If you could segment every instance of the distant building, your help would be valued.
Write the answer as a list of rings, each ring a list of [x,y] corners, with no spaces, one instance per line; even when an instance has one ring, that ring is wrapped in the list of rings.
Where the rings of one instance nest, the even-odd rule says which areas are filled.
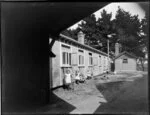
[[[105,72],[111,70],[108,68],[110,68],[108,60],[108,54],[107,54],[89,46],[84,44],[84,37],[85,37],[84,33],[80,31],[78,34],[78,41],[75,40],[69,37],[62,34],[60,34],[60,38],[56,41],[55,42],[52,48],[52,51],[56,56],[52,58],[50,58],[50,72],[51,84],[52,84],[51,88],[54,88],[63,85],[64,72],[68,69],[69,69],[73,72],[76,72],[74,71],[78,70],[85,75],[88,69],[94,76]],[[51,42],[51,39],[50,40]]]
[[[115,48],[116,52],[115,50],[116,54],[115,61],[115,70],[116,72],[127,71],[136,71],[137,69],[137,57],[130,53],[126,51],[125,51],[121,53],[119,51],[119,45],[120,44],[116,43]]]

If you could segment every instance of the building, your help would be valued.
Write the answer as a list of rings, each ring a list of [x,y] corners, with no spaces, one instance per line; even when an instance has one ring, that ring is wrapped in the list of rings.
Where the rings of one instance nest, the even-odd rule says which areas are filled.
[[[55,42],[53,46],[52,51],[56,56],[52,58],[50,58],[50,71],[51,85],[52,83],[51,88],[54,88],[63,85],[64,71],[65,73],[66,69],[70,69],[73,73],[74,72],[77,70],[78,70],[85,75],[88,70],[93,74],[93,76],[103,73],[107,71],[109,67],[108,58],[108,54],[107,54],[89,46],[84,44],[84,37],[85,37],[84,33],[80,31],[78,34],[78,41],[75,40],[62,34],[60,34],[60,36],[58,40],[56,41]],[[51,38],[50,41],[51,43]]]
[[[137,57],[135,55],[128,53],[130,52],[125,51],[121,53],[119,53],[119,49],[120,45],[117,43],[115,45],[115,55],[116,53],[115,62],[115,70],[116,72],[127,71],[136,71],[137,69]]]

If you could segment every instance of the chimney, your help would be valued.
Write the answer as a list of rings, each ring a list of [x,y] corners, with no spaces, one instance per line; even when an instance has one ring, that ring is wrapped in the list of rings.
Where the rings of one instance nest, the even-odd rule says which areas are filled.
[[[81,30],[80,33],[79,31],[77,36],[78,38],[78,42],[82,44],[84,44],[84,39],[85,35]]]
[[[115,56],[118,56],[119,54],[119,47],[120,47],[119,43],[116,43],[115,46]]]

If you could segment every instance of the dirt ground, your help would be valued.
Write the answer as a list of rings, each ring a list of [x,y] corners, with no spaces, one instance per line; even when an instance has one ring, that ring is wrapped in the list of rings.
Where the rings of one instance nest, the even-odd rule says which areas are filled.
[[[34,114],[38,115],[43,114],[75,114],[113,114],[126,114],[145,115],[149,115],[148,111],[148,77],[147,72],[135,72],[133,73],[129,72],[127,73],[119,73],[115,74],[111,73],[108,76],[109,79],[102,80],[101,78],[105,75],[98,75],[91,79],[86,81],[86,83],[82,83],[78,85],[75,85],[75,87],[74,91],[69,91],[62,89],[64,88],[60,88],[53,90],[53,91],[50,98],[51,102],[49,104],[41,106],[33,107],[32,106],[27,108],[27,109],[20,107],[17,106],[17,109],[19,112],[13,114]],[[12,114],[12,111],[8,112],[5,114]]]
[[[75,84],[73,92],[71,89],[70,91],[66,90],[62,89],[64,88],[60,88],[54,91],[55,94],[59,97],[63,99],[68,102],[69,101],[71,103],[75,103],[79,102],[88,97],[92,95],[93,95],[99,94],[99,92],[96,88],[95,84],[95,80],[93,79],[89,79],[91,80],[87,80],[86,83]]]
[[[54,91],[54,95],[55,94],[60,98],[72,105],[76,107],[77,110],[72,113],[89,113],[87,112],[96,113],[112,113],[121,112],[119,113],[130,112],[148,112],[148,90],[147,77],[146,73],[141,72],[137,72],[135,73],[119,73],[115,75],[111,74],[109,74],[109,80],[101,80],[102,76],[98,76],[92,79],[88,80],[87,79],[87,83],[82,83],[78,85],[75,85],[75,87],[74,91],[67,91],[62,88],[60,88]],[[92,107],[90,103],[94,102],[95,100],[95,109],[92,110]],[[97,97],[103,97],[103,101],[101,100],[96,100]],[[96,101],[100,101],[100,105],[96,102]],[[87,106],[89,107],[84,107],[82,106]],[[89,104],[88,106],[88,102],[89,100]],[[89,110],[91,107],[91,111]]]
[[[57,89],[53,91],[55,95],[56,94],[59,97],[67,101],[69,100],[69,102],[77,102],[83,100],[83,98],[85,98],[92,95],[99,95],[100,92],[99,91],[96,86],[98,85],[96,84],[101,84],[102,89],[107,91],[107,89],[103,87],[102,86],[103,83],[113,82],[122,81],[131,80],[129,79],[133,76],[141,75],[141,76],[143,75],[138,73],[140,72],[136,73],[119,73],[115,75],[111,73],[111,74],[107,75],[109,76],[109,79],[107,80],[101,80],[101,79],[105,74],[104,75],[100,75],[93,78],[94,79],[86,80],[86,83],[75,84],[74,86],[74,90],[72,91],[73,90],[69,90],[71,91],[65,90],[62,88]],[[136,78],[137,77],[133,78],[136,79]],[[137,78],[139,78],[138,76]]]

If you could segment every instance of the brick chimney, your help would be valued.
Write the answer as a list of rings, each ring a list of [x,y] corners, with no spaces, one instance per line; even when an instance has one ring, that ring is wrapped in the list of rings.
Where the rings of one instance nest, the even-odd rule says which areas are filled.
[[[77,36],[78,38],[78,42],[84,44],[84,42],[85,34],[81,31],[77,33],[79,34]]]
[[[115,46],[115,56],[118,56],[120,52],[119,51],[119,47],[120,47],[119,43],[116,43]]]

